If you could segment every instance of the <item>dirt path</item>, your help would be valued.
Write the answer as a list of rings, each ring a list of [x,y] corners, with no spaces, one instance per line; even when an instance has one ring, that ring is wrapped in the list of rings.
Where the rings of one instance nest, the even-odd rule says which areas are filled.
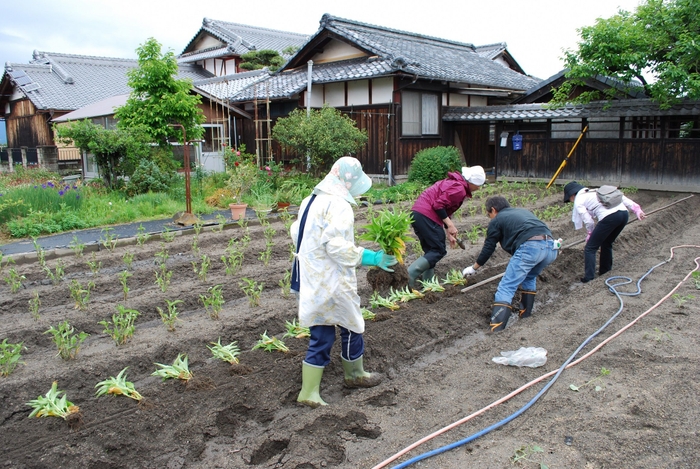
[[[370,468],[421,438],[484,407],[543,374],[557,369],[576,348],[620,308],[601,277],[584,285],[576,281],[583,271],[582,243],[565,250],[540,278],[534,316],[495,335],[485,333],[496,281],[464,294],[452,287],[430,301],[418,300],[403,304],[398,311],[378,310],[378,320],[366,324],[366,368],[386,374],[381,386],[364,390],[345,390],[338,349],[324,375],[320,393],[330,406],[313,410],[295,404],[306,340],[285,338],[289,354],[251,350],[263,332],[282,338],[285,322],[296,318],[296,300],[282,296],[278,284],[289,265],[289,239],[280,220],[271,225],[277,230],[272,257],[267,267],[257,258],[265,243],[262,227],[250,224],[250,240],[242,270],[228,277],[220,260],[230,239],[242,237],[240,227],[198,235],[199,255],[192,253],[192,234],[179,236],[169,244],[154,239],[143,246],[127,245],[95,253],[103,269],[94,276],[87,264],[90,257],[64,256],[66,278],[54,286],[36,264],[16,265],[17,272],[26,276],[25,287],[13,295],[6,284],[0,285],[0,339],[25,343],[24,364],[8,377],[0,379],[0,439],[5,467],[167,468]],[[414,467],[511,467],[517,449],[536,446],[544,449],[521,460],[522,467],[539,467],[540,462],[552,468],[697,467],[700,377],[699,326],[700,294],[690,280],[677,290],[682,296],[693,295],[680,310],[670,299],[594,355],[566,372],[536,404],[513,422],[472,442],[419,463]],[[700,245],[700,199],[694,197],[651,215],[646,221],[631,223],[616,242],[614,273],[637,279],[669,257],[672,245]],[[624,298],[623,312],[584,350],[583,354],[655,304],[692,270],[700,248],[677,249],[673,261],[656,268],[642,283],[642,295]],[[415,450],[389,467],[422,453],[465,438],[514,413],[543,387],[541,383]],[[83,426],[73,431],[60,418],[29,419],[28,401],[46,393],[54,380],[83,413]],[[140,311],[133,340],[118,348],[97,323],[111,317],[118,302]],[[78,330],[91,333],[74,361],[62,361],[46,330],[66,318]],[[94,385],[128,366],[128,377],[146,398],[146,406],[122,397],[94,397]],[[541,346],[548,350],[548,364],[536,369],[508,367],[491,362],[491,358],[523,346]],[[171,363],[179,353],[187,353],[197,382],[188,386],[151,376],[156,363]],[[237,340],[241,350],[241,368],[214,360],[206,346],[220,337],[223,344]],[[478,255],[482,240],[464,250],[451,250],[436,270],[442,278],[450,268],[464,268]],[[688,194],[641,192],[633,196],[647,212],[664,207]],[[200,300],[212,285],[222,285],[225,304],[218,320],[209,318]],[[95,283],[87,311],[76,310],[68,286],[72,280]],[[165,294],[154,282],[155,258],[165,248],[169,255],[166,265],[174,274]],[[168,332],[155,308],[177,298],[181,321],[175,332]],[[259,307],[251,308],[239,285],[243,277],[266,283]],[[565,245],[580,240],[567,214],[548,224]],[[499,249],[472,284],[502,272],[509,256]],[[125,251],[134,253],[130,291],[125,304],[119,279]],[[191,262],[201,262],[201,253],[213,260],[205,281],[198,279]],[[29,312],[28,303],[36,290],[43,303],[36,321]],[[462,232],[488,220],[479,215],[456,222]],[[371,294],[362,268],[357,275],[364,306]],[[561,203],[559,193],[536,203],[537,207]],[[610,374],[586,386],[604,367]],[[356,219],[360,228],[367,208],[361,208]],[[47,262],[55,269],[57,258]]]

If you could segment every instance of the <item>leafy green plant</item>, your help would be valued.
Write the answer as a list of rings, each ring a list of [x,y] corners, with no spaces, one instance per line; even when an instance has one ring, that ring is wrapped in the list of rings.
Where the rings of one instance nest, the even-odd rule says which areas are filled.
[[[85,246],[85,244],[80,242],[79,238],[75,234],[69,246],[72,249],[76,256],[82,257]]]
[[[292,322],[286,321],[285,327],[287,332],[283,336],[283,338],[287,337],[302,338],[306,338],[310,337],[310,328],[302,326],[297,323],[296,318]]]
[[[102,267],[102,263],[101,261],[97,261],[95,253],[93,252],[91,256],[91,259],[87,261],[87,263],[93,275],[93,276],[97,276]]]
[[[361,308],[361,310],[362,316],[364,320],[375,320],[376,318],[376,314],[369,310],[365,308]]]
[[[65,274],[64,270],[65,266],[64,262],[59,259],[56,264],[55,269],[55,274],[51,269],[46,263],[43,268],[46,274],[48,279],[51,280],[54,285],[56,285],[64,278]]]
[[[382,210],[373,218],[369,224],[363,227],[367,231],[360,236],[360,239],[376,242],[385,253],[396,257],[399,263],[403,263],[403,258],[406,248],[406,242],[413,239],[407,234],[412,222],[412,217],[411,213],[394,207],[392,210]]]
[[[107,227],[102,229],[102,233],[101,237],[99,241],[102,246],[107,249],[112,253],[116,247],[117,243],[118,235],[112,233],[113,228]]]
[[[264,283],[259,283],[254,280],[243,277],[239,283],[239,285],[248,299],[251,307],[259,306],[260,301],[260,297],[264,287]]]
[[[216,218],[217,224],[217,230],[218,232],[222,232],[225,226],[226,222],[226,217],[220,214],[217,214],[215,220]]]
[[[694,282],[694,284],[696,289],[700,289],[700,271],[695,270],[697,271],[692,272],[691,276]]]
[[[163,381],[170,379],[178,379],[187,382],[194,376],[189,369],[188,362],[188,358],[186,354],[178,354],[172,365],[166,365],[158,363],[154,364],[161,368],[152,373],[152,375],[161,377]]]
[[[200,295],[200,299],[204,305],[207,312],[212,319],[218,319],[220,313],[225,302],[223,298],[222,291],[222,285],[216,285],[211,287],[207,290],[209,294],[207,295]]]
[[[678,293],[672,294],[672,298],[679,309],[680,307],[681,309],[685,307],[684,305],[686,302],[695,298],[693,295],[682,295]]]
[[[39,309],[41,305],[41,300],[40,300],[38,291],[34,290],[32,297],[29,301],[28,300],[30,312],[35,320],[37,320],[40,318],[39,313]]]
[[[36,418],[52,416],[56,417],[60,417],[67,421],[69,416],[79,413],[79,407],[68,401],[64,391],[57,390],[57,381],[53,381],[51,389],[44,396],[40,396],[36,399],[28,402],[27,405],[33,408],[33,411],[30,413],[29,418],[36,417]],[[62,393],[63,397],[59,397]]]
[[[168,328],[171,332],[175,330],[175,323],[179,320],[178,317],[177,305],[184,302],[181,300],[166,300],[167,306],[167,312],[163,311],[160,307],[156,307],[156,311],[157,310],[163,322]]]
[[[86,310],[89,302],[90,298],[91,289],[95,286],[94,282],[90,281],[87,284],[85,288],[83,288],[83,285],[75,279],[72,279],[70,285],[71,296],[75,302],[75,309],[78,309],[82,311]]]
[[[15,293],[20,290],[23,286],[22,281],[27,279],[24,275],[20,275],[16,270],[14,266],[8,270],[8,274],[5,279],[6,282],[9,286],[12,293]]]
[[[150,238],[150,234],[146,232],[146,231],[142,224],[140,224],[137,233],[136,237],[137,243],[139,246],[143,246],[144,243]]]
[[[64,321],[57,326],[57,328],[51,327],[44,333],[53,335],[53,340],[58,349],[58,354],[62,359],[67,360],[73,359],[76,357],[80,347],[83,342],[89,335],[88,333],[82,332],[75,334],[74,328],[70,325],[68,321]]]
[[[527,445],[519,448],[515,450],[515,454],[511,458],[513,464],[526,462],[531,463],[539,464],[540,469],[548,469],[548,466],[540,461],[544,455],[544,450],[540,446],[536,445]],[[539,462],[532,458],[536,455],[543,455],[538,457]]]
[[[370,298],[370,307],[373,308],[384,307],[389,309],[393,311],[399,309],[399,305],[395,301],[391,301],[390,299],[383,297],[375,290]]]
[[[18,364],[23,363],[20,361],[22,350],[26,350],[22,342],[15,344],[8,343],[8,339],[6,337],[0,344],[0,376],[9,376],[14,370]]]
[[[166,227],[164,231],[161,233],[161,237],[165,242],[169,243],[173,241],[176,235],[176,232]]]
[[[477,224],[472,226],[470,230],[466,232],[466,236],[470,243],[474,245],[478,243],[480,237],[485,236],[487,229],[482,226]]]
[[[440,283],[439,279],[436,276],[431,279],[425,280],[417,280],[423,287],[422,292],[424,293],[429,291],[434,292],[443,292],[445,289]]]
[[[280,351],[284,353],[290,352],[289,350],[283,342],[275,337],[270,337],[267,335],[267,331],[260,335],[262,336],[251,350],[262,349],[269,352],[276,351]]]
[[[192,265],[195,273],[201,281],[206,281],[207,274],[211,261],[207,254],[202,254],[200,263],[198,267],[197,261],[192,261]]]
[[[162,292],[165,293],[170,283],[173,272],[167,269],[165,263],[161,263],[159,270],[154,271],[156,279],[155,283],[159,286]]]
[[[656,326],[652,332],[645,332],[643,338],[649,338],[654,340],[658,342],[662,342],[665,340],[671,340],[671,337],[669,333],[661,330]]]
[[[608,368],[602,367],[598,375],[581,386],[577,386],[573,384],[570,384],[569,388],[574,391],[578,392],[583,387],[591,385],[595,383],[602,383],[602,378],[609,375],[612,372]],[[596,393],[604,389],[604,386],[596,384],[595,389]]]
[[[128,270],[131,270],[134,258],[134,254],[130,251],[127,251],[123,253],[122,259],[126,266]]]
[[[114,396],[121,395],[128,397],[137,401],[141,401],[143,398],[139,392],[135,390],[135,387],[133,383],[126,380],[126,371],[129,367],[125,367],[116,377],[111,377],[106,380],[100,382],[94,387],[98,388],[96,392],[96,398],[108,394],[110,394]]]
[[[36,237],[33,237],[32,240],[37,256],[37,260],[40,266],[43,268],[46,266],[46,262],[45,258],[46,254],[45,250],[40,246]]]
[[[98,324],[104,327],[103,333],[105,333],[112,337],[117,346],[124,344],[133,336],[135,329],[134,321],[140,313],[134,309],[129,309],[119,304],[116,305],[117,313],[113,313],[111,322],[104,320],[99,322]]]
[[[212,347],[206,346],[212,353],[213,357],[227,362],[231,364],[235,364],[239,363],[240,350],[235,341],[227,345],[221,345],[221,338],[219,338],[216,343],[212,342]]]
[[[448,273],[443,281],[444,284],[448,284],[457,286],[460,285],[465,285],[467,282],[467,280],[458,269],[451,269]]]
[[[167,260],[169,257],[169,252],[164,243],[161,243],[161,250],[155,253],[156,261],[157,263],[161,264],[165,264]]]
[[[278,283],[281,288],[281,292],[283,297],[287,298],[290,294],[291,288],[291,272],[287,269],[282,279]]]
[[[128,294],[130,290],[127,284],[128,280],[128,278],[132,276],[133,274],[126,270],[119,274],[120,283],[122,287],[124,299],[125,303],[127,300]]]
[[[393,287],[390,287],[390,293],[388,299],[389,301],[394,303],[398,302],[402,302],[404,303],[415,299],[419,299],[425,297],[422,293],[414,289],[412,290],[407,286],[402,289],[394,290]]]
[[[225,267],[225,271],[226,275],[233,275],[241,268],[244,257],[242,250],[238,246],[234,239],[231,239],[228,246],[225,250],[225,254],[220,257]]]
[[[455,171],[460,171],[462,166],[462,160],[458,149],[453,146],[437,146],[419,151],[412,160],[408,173],[408,182],[419,182],[429,186],[446,177],[448,172]]]

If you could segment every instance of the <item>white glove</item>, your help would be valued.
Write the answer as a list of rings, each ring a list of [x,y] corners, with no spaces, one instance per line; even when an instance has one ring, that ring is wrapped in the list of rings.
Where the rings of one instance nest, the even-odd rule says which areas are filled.
[[[462,275],[465,277],[474,275],[476,274],[476,270],[472,267],[474,266],[469,266],[462,271]]]

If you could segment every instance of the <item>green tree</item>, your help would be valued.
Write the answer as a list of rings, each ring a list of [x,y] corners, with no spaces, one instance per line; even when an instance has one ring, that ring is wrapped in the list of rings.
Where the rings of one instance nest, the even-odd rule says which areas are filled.
[[[308,155],[313,172],[318,175],[329,169],[334,161],[343,156],[359,151],[366,143],[368,138],[365,130],[358,129],[354,121],[334,108],[325,105],[322,109],[312,110],[307,118],[306,110],[296,109],[284,118],[280,118],[272,130],[273,136],[282,146],[290,148],[303,159]]]
[[[86,119],[54,127],[57,138],[64,144],[72,144],[79,148],[83,151],[94,155],[101,175],[106,185],[111,188],[119,176],[131,176],[139,160],[149,158],[151,150],[149,143],[150,138],[146,130],[141,126],[123,129],[109,130]]]
[[[138,57],[138,67],[128,72],[128,83],[132,91],[127,101],[115,114],[120,128],[144,126],[154,142],[165,148],[170,140],[182,140],[182,129],[174,128],[168,124],[182,124],[189,140],[198,139],[204,134],[202,124],[206,119],[198,105],[201,103],[201,97],[192,93],[192,82],[188,79],[177,79],[178,66],[173,51],[161,52],[161,44],[150,38],[137,49]]]
[[[699,0],[649,0],[639,5],[633,13],[622,10],[609,19],[597,19],[595,25],[581,28],[579,32],[581,40],[577,50],[565,51],[565,64],[569,70],[566,75],[567,81],[555,91],[554,104],[573,102],[584,103],[599,99],[612,99],[616,89],[609,89],[605,93],[595,92],[579,93],[579,86],[583,85],[586,79],[601,75],[614,78],[627,85],[627,90],[642,89],[653,99],[666,108],[683,98],[700,99],[700,16],[698,12],[700,5]]]
[[[242,62],[239,64],[239,68],[246,70],[254,70],[261,69],[266,66],[272,72],[277,71],[285,62],[284,58],[275,50],[265,49],[260,51],[254,50],[241,55]]]

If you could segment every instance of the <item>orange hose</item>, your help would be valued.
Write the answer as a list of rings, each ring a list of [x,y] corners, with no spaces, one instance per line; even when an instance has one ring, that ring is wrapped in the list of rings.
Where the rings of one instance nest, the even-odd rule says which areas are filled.
[[[375,466],[371,469],[380,469],[399,458],[418,446],[474,418],[484,413],[488,410],[508,400],[537,383],[557,373],[558,369],[543,375],[529,382],[507,395],[468,416],[449,425],[415,442],[394,455]],[[578,359],[572,362],[566,367],[567,369],[583,361],[615,338],[620,335],[660,305],[676,292],[681,285],[696,271],[700,270],[700,257],[693,259],[697,267],[691,271],[666,295],[655,304],[631,322],[603,341],[587,353]],[[667,262],[674,258],[674,250],[678,248],[696,248],[700,249],[700,245],[681,245],[670,248],[671,254]]]

